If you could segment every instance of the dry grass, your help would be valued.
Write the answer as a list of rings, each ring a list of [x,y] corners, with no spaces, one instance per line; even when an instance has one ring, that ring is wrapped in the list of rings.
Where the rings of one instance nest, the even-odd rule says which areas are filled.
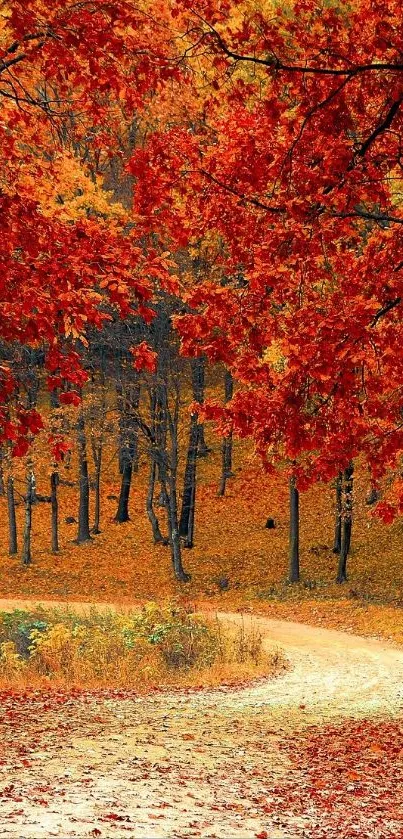
[[[92,689],[97,688],[117,688],[143,691],[165,686],[189,686],[234,683],[264,675],[275,675],[284,664],[282,655],[263,653],[261,635],[252,627],[224,628],[216,618],[204,618],[175,604],[162,607],[149,602],[139,612],[91,609],[84,611],[38,608],[29,611],[21,610],[0,613],[0,686],[23,689],[27,687]]]

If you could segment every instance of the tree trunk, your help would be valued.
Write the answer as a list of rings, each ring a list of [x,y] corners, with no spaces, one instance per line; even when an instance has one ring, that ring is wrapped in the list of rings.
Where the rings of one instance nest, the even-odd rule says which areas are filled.
[[[59,550],[58,531],[58,500],[57,491],[59,480],[59,476],[57,471],[53,471],[50,477],[51,499],[51,549],[53,554],[57,554]]]
[[[160,372],[160,383],[156,390],[156,431],[158,444],[159,462],[159,474],[162,490],[166,499],[166,505],[169,541],[174,572],[176,578],[181,582],[187,582],[192,578],[184,570],[182,562],[181,542],[179,530],[177,494],[178,444],[178,426],[180,399],[179,388],[176,380],[174,409],[171,414],[168,402],[168,375],[164,367],[164,361],[162,357]],[[170,443],[168,456],[167,445],[167,435],[168,429]],[[161,436],[158,429],[163,431]]]
[[[161,532],[158,519],[154,510],[154,497],[155,485],[157,470],[157,465],[151,453],[150,472],[148,491],[146,501],[146,512],[151,525],[154,544],[168,544],[168,540],[164,538]]]
[[[180,519],[179,530],[180,535],[184,540],[184,546],[187,548],[193,548],[196,490],[196,480],[197,460],[199,433],[200,428],[196,414],[192,414],[190,421],[190,431],[186,465],[185,469],[183,493],[182,507]]]
[[[101,493],[101,481],[102,459],[103,447],[101,441],[98,446],[94,446],[93,453],[95,468],[95,486],[94,490],[95,494],[94,509],[94,524],[92,529],[92,533],[97,534],[101,533],[100,526]]]
[[[222,465],[220,482],[218,490],[218,496],[222,498],[225,494],[227,480],[233,476],[232,469],[232,450],[233,440],[231,431],[228,436],[223,438],[222,443]],[[229,402],[233,396],[233,379],[231,374],[229,371],[225,371],[224,384],[225,403]]]
[[[289,542],[289,579],[291,583],[298,582],[300,578],[299,561],[299,492],[296,486],[295,477],[290,477],[290,519]]]
[[[129,499],[133,472],[138,471],[138,427],[135,419],[140,399],[140,386],[136,383],[127,384],[128,395],[125,399],[121,385],[118,391],[120,411],[120,443],[119,462],[122,479],[117,512],[115,518],[115,522],[122,523],[130,521],[129,510]]]
[[[341,584],[347,580],[347,562],[351,544],[352,526],[353,498],[353,480],[354,466],[351,462],[343,474],[342,503],[342,515],[341,538],[341,543],[338,570],[336,581]]]
[[[18,551],[16,516],[15,506],[14,483],[13,477],[9,476],[7,482],[7,498],[8,508],[9,530],[9,555],[16,555]]]
[[[178,515],[177,496],[176,481],[174,475],[170,474],[169,481],[169,492],[165,486],[167,501],[167,514],[169,537],[169,541],[174,572],[176,579],[181,582],[189,582],[192,576],[185,572],[182,562],[181,549],[181,543],[179,531]]]
[[[116,384],[117,392],[117,405],[119,413],[119,468],[120,474],[123,474],[127,460],[127,449],[130,448],[131,454],[131,472],[138,472],[138,429],[133,417],[139,406],[140,398],[140,385],[131,383],[127,383],[125,392],[121,381]]]
[[[31,546],[32,522],[32,507],[35,494],[35,481],[33,471],[29,470],[27,477],[25,503],[25,519],[23,536],[22,559],[23,565],[28,565],[32,563]]]
[[[51,409],[57,409],[60,407],[60,403],[59,396],[57,388],[50,390],[50,403]]]
[[[194,400],[201,405],[204,403],[205,379],[205,364],[206,360],[204,356],[191,359],[192,391]],[[200,457],[206,457],[211,450],[209,448],[205,440],[204,424],[199,424],[198,441],[198,446],[197,455]]]
[[[0,496],[5,496],[6,494],[6,490],[4,480],[3,459],[4,455],[2,450],[0,447]]]
[[[89,518],[89,504],[90,490],[88,468],[87,450],[85,430],[85,423],[83,410],[81,408],[77,425],[78,460],[79,466],[79,499],[77,544],[81,544],[91,540]]]
[[[130,446],[126,446],[122,451],[122,459],[121,463],[122,475],[121,486],[117,512],[114,520],[119,523],[123,523],[130,520],[129,511],[129,501],[133,467],[134,449]]]
[[[340,472],[336,480],[336,511],[335,528],[334,537],[333,552],[339,554],[341,549],[342,518],[342,481],[343,477]]]

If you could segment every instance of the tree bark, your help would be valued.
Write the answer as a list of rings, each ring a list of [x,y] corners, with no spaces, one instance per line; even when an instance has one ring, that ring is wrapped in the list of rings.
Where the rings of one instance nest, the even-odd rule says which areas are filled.
[[[198,418],[196,414],[192,414],[190,421],[190,430],[186,464],[185,469],[182,505],[179,528],[180,535],[184,541],[184,547],[189,548],[193,548],[194,536],[195,504],[196,498],[196,483],[197,461],[199,434],[200,427],[198,423]]]
[[[225,494],[227,480],[233,476],[232,469],[232,445],[233,447],[232,430],[229,435],[222,440],[222,461],[221,476],[218,491],[218,496],[222,498]],[[233,398],[233,379],[231,374],[229,371],[225,371],[224,382],[224,396],[226,404]]]
[[[123,523],[130,520],[129,511],[129,501],[132,477],[134,451],[131,446],[126,446],[122,451],[122,459],[121,463],[122,475],[118,506],[117,512],[114,520],[119,523]]]
[[[139,406],[140,396],[140,386],[136,383],[129,386],[129,397],[125,399],[122,390],[118,391],[121,416],[120,423],[120,447],[119,460],[120,470],[122,477],[117,512],[114,520],[119,523],[123,523],[130,520],[129,509],[129,502],[131,485],[133,472],[138,471],[138,429],[135,420],[135,416]]]
[[[81,544],[90,541],[89,506],[90,489],[88,467],[87,450],[84,414],[81,407],[78,420],[77,427],[78,462],[79,466],[79,499],[77,544]]]
[[[100,526],[101,495],[101,480],[102,458],[102,444],[100,444],[94,456],[95,468],[95,485],[94,490],[95,494],[94,505],[94,523],[92,531],[95,535],[101,533]]]
[[[202,356],[191,359],[192,389],[194,402],[195,401],[200,404],[204,404],[205,378],[205,366],[206,360],[204,356]],[[198,446],[197,455],[200,457],[206,457],[209,453],[211,451],[207,445],[205,438],[204,424],[200,423],[199,425],[198,440]]]
[[[57,388],[50,390],[50,403],[51,409],[57,409],[60,407],[60,403],[59,396]]]
[[[157,472],[157,464],[151,453],[149,485],[146,501],[146,512],[151,525],[154,544],[168,544],[168,540],[164,538],[161,532],[158,519],[154,510],[154,498],[155,484]]]
[[[14,480],[10,475],[7,480],[7,498],[8,508],[9,530],[9,555],[16,555],[18,552],[17,527],[16,522],[15,497],[14,490]]]
[[[181,582],[187,582],[191,579],[191,575],[185,572],[182,562],[181,549],[181,543],[179,531],[178,515],[177,494],[176,481],[174,476],[171,471],[169,478],[169,491],[166,487],[167,503],[167,515],[169,535],[169,541],[174,572],[176,579]]]
[[[175,577],[181,582],[188,582],[192,577],[186,573],[182,563],[181,541],[179,530],[177,494],[178,442],[178,425],[180,400],[178,382],[175,383],[174,409],[171,414],[168,401],[168,374],[164,366],[164,359],[162,359],[160,370],[160,382],[156,390],[156,422],[157,440],[159,437],[159,475],[162,489],[167,502],[166,506],[169,541],[172,561]],[[167,448],[167,433],[169,429],[169,455]],[[159,426],[162,430],[162,438],[158,432]]]
[[[336,510],[335,527],[333,548],[333,552],[339,554],[341,549],[342,516],[342,484],[343,476],[340,472],[336,480]]]
[[[296,486],[295,477],[290,477],[290,519],[289,542],[289,579],[291,583],[298,582],[300,578],[299,559],[299,492]]]
[[[30,469],[27,476],[25,503],[25,517],[23,537],[22,560],[23,565],[29,565],[32,561],[31,546],[32,524],[32,507],[35,494],[35,482],[34,475],[31,469]]]
[[[353,500],[353,481],[354,467],[352,462],[344,471],[343,477],[342,500],[342,515],[341,538],[341,544],[338,569],[336,580],[339,585],[347,580],[347,561],[351,546],[352,524]]]
[[[59,550],[58,529],[58,500],[57,491],[59,480],[59,476],[57,471],[53,471],[50,477],[51,499],[51,549],[53,554],[57,554]]]
[[[4,497],[6,494],[6,490],[4,480],[3,459],[4,455],[2,450],[0,447],[0,496]]]

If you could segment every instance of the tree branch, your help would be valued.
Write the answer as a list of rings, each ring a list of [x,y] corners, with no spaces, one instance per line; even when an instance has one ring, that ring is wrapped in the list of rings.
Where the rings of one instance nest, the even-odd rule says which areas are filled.
[[[224,190],[234,195],[240,199],[261,209],[275,213],[283,213],[286,209],[283,207],[278,207],[269,205],[262,202],[255,198],[246,195],[227,185],[219,180],[205,169],[200,169],[201,173],[206,177]]]
[[[376,313],[373,319],[370,324],[371,327],[375,327],[379,320],[386,314],[390,311],[398,306],[402,301],[402,297],[398,297],[389,301]]]
[[[403,100],[403,95],[396,100],[395,100],[390,108],[386,117],[373,131],[367,139],[356,152],[356,155],[363,157],[372,144],[373,144],[379,135],[389,128],[392,123],[394,118],[398,112]]]

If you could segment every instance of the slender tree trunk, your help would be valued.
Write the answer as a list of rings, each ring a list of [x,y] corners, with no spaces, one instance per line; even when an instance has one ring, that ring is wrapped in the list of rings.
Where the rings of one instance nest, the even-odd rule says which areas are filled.
[[[93,534],[98,534],[101,532],[100,527],[101,494],[101,481],[102,459],[102,442],[97,449],[95,463],[95,486],[94,490],[95,494],[94,519],[94,524],[92,530]]]
[[[117,512],[114,520],[119,523],[123,523],[130,520],[129,511],[129,501],[133,468],[133,461],[134,451],[131,446],[126,446],[122,453],[124,455],[122,458],[122,479]]]
[[[295,477],[290,477],[290,519],[289,542],[289,579],[291,583],[298,582],[300,578],[299,561],[299,492],[296,486]]]
[[[193,398],[197,403],[202,404],[204,403],[205,380],[205,366],[206,360],[204,356],[191,359],[191,366],[192,384]],[[198,440],[198,446],[197,455],[200,457],[206,457],[210,451],[205,440],[205,435],[204,424],[200,423],[199,425]]]
[[[343,476],[340,472],[336,480],[336,509],[335,528],[334,537],[333,552],[339,554],[341,549],[342,521],[342,486]]]
[[[90,489],[88,467],[87,449],[84,414],[81,407],[77,427],[78,460],[79,466],[79,499],[77,544],[81,544],[90,540],[89,507]]]
[[[226,483],[229,478],[233,476],[232,469],[232,445],[233,447],[232,430],[228,436],[223,438],[222,443],[222,461],[221,476],[218,491],[218,496],[221,497],[225,495]],[[226,403],[232,399],[233,395],[233,379],[231,374],[229,371],[225,371],[224,384],[224,394]]]
[[[126,390],[124,390],[121,380],[116,384],[117,394],[117,404],[119,415],[119,466],[120,474],[123,474],[127,460],[127,449],[130,448],[131,454],[131,472],[137,472],[139,455],[138,448],[138,429],[133,416],[138,410],[140,399],[140,386],[136,383],[126,383]]]
[[[127,399],[124,399],[122,393],[120,397],[120,409],[121,413],[120,428],[120,453],[119,457],[120,471],[122,476],[118,507],[115,519],[118,523],[123,523],[130,520],[129,509],[129,499],[133,472],[138,471],[138,428],[135,419],[139,405],[140,397],[140,386],[136,383],[132,383],[128,388],[129,395]]]
[[[164,371],[164,359],[162,359],[160,374],[163,379],[157,389],[156,402],[158,419],[156,426],[158,435],[158,425],[163,430],[159,445],[164,447],[159,449],[160,458],[159,472],[161,487],[167,502],[166,508],[170,549],[175,577],[181,582],[188,582],[191,578],[184,569],[182,562],[181,540],[179,530],[177,492],[178,446],[178,424],[180,399],[178,383],[175,383],[175,394],[174,411],[170,412],[168,401],[168,374],[166,368]],[[167,449],[167,435],[168,429],[170,442],[169,455]]]
[[[0,447],[0,496],[4,496],[6,495],[6,491],[4,479],[3,461],[3,457],[4,457],[2,449]]]
[[[32,409],[36,407],[38,399],[40,381],[38,373],[37,360],[35,350],[28,350],[28,356],[27,363],[28,367],[27,378],[27,392],[26,405],[27,409]]]
[[[154,544],[168,544],[168,540],[164,538],[161,532],[158,519],[154,510],[154,495],[157,470],[157,465],[151,453],[149,485],[146,501],[146,512],[151,525]]]
[[[121,475],[123,472],[123,463],[122,454],[125,448],[125,414],[123,394],[123,386],[120,376],[116,384],[116,393],[117,407],[119,418],[119,445],[118,449],[119,469]]]
[[[197,460],[199,433],[200,428],[196,414],[192,414],[190,421],[190,433],[184,479],[183,497],[179,528],[180,535],[184,540],[184,546],[192,549],[194,538],[195,502],[196,498],[196,482]]]
[[[18,551],[16,516],[15,504],[14,483],[12,476],[9,476],[7,480],[7,498],[8,508],[9,530],[9,555],[16,555]]]
[[[169,490],[165,487],[167,502],[167,515],[169,535],[169,542],[171,550],[171,555],[175,577],[181,582],[188,582],[192,577],[185,572],[182,562],[180,533],[179,531],[176,479],[172,474],[169,477]]]
[[[57,388],[50,390],[50,405],[52,409],[56,409],[60,407],[60,403],[59,396]]]
[[[51,549],[53,554],[57,554],[59,550],[58,529],[58,499],[57,490],[59,482],[59,476],[57,471],[52,471],[50,478],[51,500]]]
[[[351,546],[352,524],[353,502],[353,478],[354,470],[353,463],[350,463],[343,475],[342,504],[341,547],[336,581],[341,584],[347,580],[347,561]]]
[[[22,560],[23,565],[28,565],[32,563],[31,546],[32,522],[32,507],[35,494],[35,482],[34,475],[31,469],[30,469],[27,476],[25,503],[25,517],[23,537]]]

